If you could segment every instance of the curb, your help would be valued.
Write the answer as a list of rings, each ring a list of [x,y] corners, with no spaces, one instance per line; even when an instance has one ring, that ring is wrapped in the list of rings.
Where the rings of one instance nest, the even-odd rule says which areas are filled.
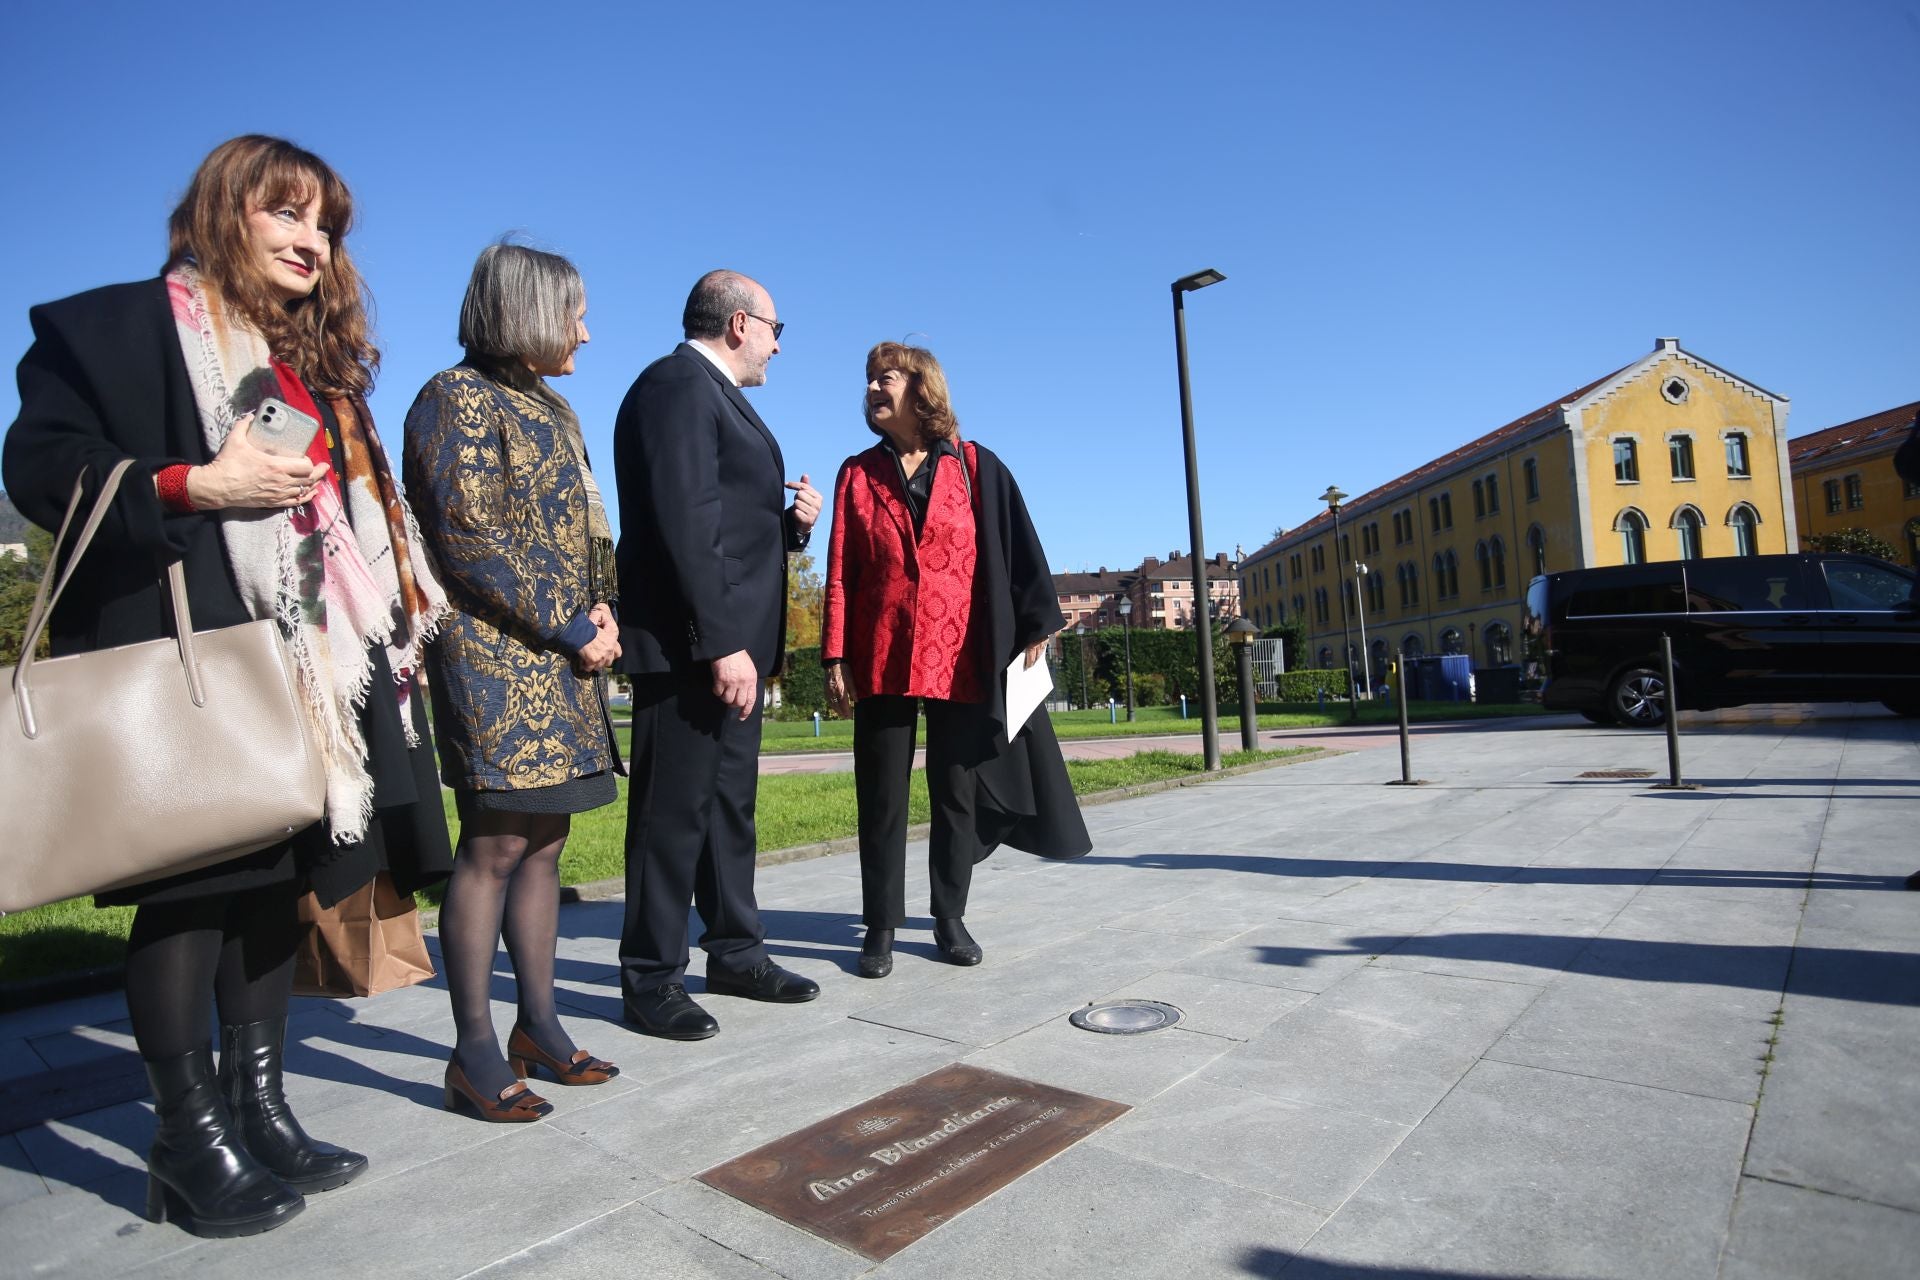
[[[0,1013],[118,990],[123,985],[124,965],[114,965],[0,984]],[[1347,753],[1339,749],[1319,748],[1287,759],[1256,762],[1212,772],[1189,775],[1091,793],[1077,797],[1081,807],[1094,806]],[[832,840],[760,852],[756,858],[756,867],[775,866],[853,851],[858,849],[858,837],[843,837]],[[615,877],[560,888],[560,904],[605,900],[625,894],[625,878]],[[928,838],[930,823],[911,825],[905,835],[908,842]],[[419,913],[423,930],[437,927],[438,911],[422,908]]]
[[[1347,754],[1343,749],[1315,748],[1292,758],[1251,763],[1208,773],[1193,774],[1090,793],[1077,797],[1082,808],[1148,795],[1240,775]],[[858,837],[843,837],[827,841],[764,851],[756,855],[756,867],[776,866],[858,850]],[[560,894],[561,903],[597,901],[624,896],[625,878],[616,877],[562,887]],[[931,828],[929,822],[909,826],[905,838],[910,842],[927,838]]]

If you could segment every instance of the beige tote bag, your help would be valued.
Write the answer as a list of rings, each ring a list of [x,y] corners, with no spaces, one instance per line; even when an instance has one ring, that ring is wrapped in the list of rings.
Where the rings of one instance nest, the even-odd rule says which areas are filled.
[[[85,473],[78,479],[29,619],[21,658],[0,692],[0,913],[194,870],[263,848],[317,821],[324,812],[326,776],[298,705],[294,668],[276,622],[268,619],[196,634],[192,627],[183,568],[174,562],[161,578],[171,602],[176,637],[36,661],[32,655],[47,621],[95,535],[131,459],[112,468],[55,581],[60,550],[83,498]]]

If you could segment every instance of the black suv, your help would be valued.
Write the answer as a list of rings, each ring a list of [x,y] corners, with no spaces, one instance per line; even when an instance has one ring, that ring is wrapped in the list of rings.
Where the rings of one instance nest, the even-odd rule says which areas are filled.
[[[1578,711],[1594,722],[1653,728],[1665,720],[1668,694],[1661,673],[1660,636],[1671,634],[1680,709],[1707,709],[1759,702],[1879,701],[1902,715],[1920,715],[1920,581],[1912,572],[1877,559],[1845,554],[1789,554],[1692,560],[1567,571],[1535,577],[1527,589],[1523,627],[1524,677],[1549,709]]]

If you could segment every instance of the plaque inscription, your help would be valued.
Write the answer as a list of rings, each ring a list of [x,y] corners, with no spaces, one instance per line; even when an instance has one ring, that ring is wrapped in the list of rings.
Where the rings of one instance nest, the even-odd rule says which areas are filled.
[[[1129,1110],[1123,1104],[955,1063],[697,1175],[700,1181],[812,1233],[880,1262],[961,1212]]]

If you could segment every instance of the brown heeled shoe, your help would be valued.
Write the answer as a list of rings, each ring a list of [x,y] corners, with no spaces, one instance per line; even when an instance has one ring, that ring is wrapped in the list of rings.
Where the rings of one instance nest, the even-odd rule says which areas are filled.
[[[620,1074],[619,1068],[612,1063],[594,1057],[581,1049],[570,1063],[562,1063],[540,1047],[522,1027],[516,1024],[510,1035],[507,1047],[509,1062],[515,1074],[523,1079],[534,1079],[533,1065],[544,1066],[561,1085],[596,1085],[604,1083]]]
[[[450,1111],[469,1110],[482,1121],[501,1123],[523,1123],[537,1121],[552,1112],[553,1106],[534,1093],[522,1082],[518,1082],[497,1099],[487,1100],[472,1085],[456,1063],[449,1062],[445,1077],[445,1108]]]

